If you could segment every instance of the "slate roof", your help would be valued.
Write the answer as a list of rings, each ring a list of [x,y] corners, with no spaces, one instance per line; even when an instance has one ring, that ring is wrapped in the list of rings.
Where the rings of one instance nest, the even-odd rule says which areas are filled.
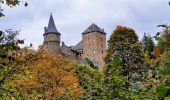
[[[74,50],[79,50],[83,49],[83,44],[81,40],[78,44],[70,48]]]
[[[94,23],[90,25],[82,34],[88,33],[96,31],[106,34],[104,31],[105,30],[103,30],[95,24]]]
[[[49,21],[48,26],[49,27],[45,28],[45,33],[55,33],[60,34],[57,29],[54,22],[52,14],[51,13]]]

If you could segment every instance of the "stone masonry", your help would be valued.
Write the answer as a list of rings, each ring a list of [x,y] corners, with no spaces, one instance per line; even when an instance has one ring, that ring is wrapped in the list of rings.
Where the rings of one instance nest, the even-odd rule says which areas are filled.
[[[104,64],[103,57],[104,59],[106,48],[106,34],[103,29],[100,28],[96,25],[94,23],[87,28],[82,34],[82,39],[77,45],[68,47],[68,45],[67,47],[63,41],[61,46],[60,47],[61,41],[60,43],[60,38],[61,34],[58,31],[55,25],[52,15],[51,15],[49,20],[48,27],[46,27],[44,28],[45,32],[43,36],[44,36],[44,41],[43,46],[44,44],[44,50],[53,54],[57,54],[61,53],[63,55],[68,56],[72,58],[77,60],[77,61],[81,63],[83,59],[87,58],[91,60],[93,63],[99,67],[99,69],[103,69],[102,68]]]

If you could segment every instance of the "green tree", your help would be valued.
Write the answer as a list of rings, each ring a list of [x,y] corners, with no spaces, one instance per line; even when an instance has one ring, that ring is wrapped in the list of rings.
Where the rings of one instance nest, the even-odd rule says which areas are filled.
[[[129,84],[130,85],[134,84],[133,85],[134,88],[138,89],[139,87],[138,81],[144,81],[144,80],[146,69],[144,65],[145,63],[143,57],[144,59],[142,52],[142,48],[139,43],[138,38],[138,37],[133,29],[125,27],[126,26],[117,26],[117,27],[113,32],[111,36],[109,41],[108,42],[108,48],[107,53],[105,59],[106,64],[111,60],[114,58],[118,58],[121,59],[122,63],[122,67],[123,67],[122,73],[124,76],[128,76],[128,80]]]
[[[101,100],[106,100],[105,97],[105,91],[103,82],[104,78],[102,73],[97,70],[94,69],[90,66],[80,64],[78,65],[77,66],[76,70],[79,80],[80,87],[81,85],[85,91],[85,92],[82,97],[81,99],[95,100],[99,99],[99,100],[103,99]]]
[[[18,66],[20,66],[22,63],[22,59],[18,59],[21,57],[17,56],[19,52],[18,52],[20,49],[21,48],[17,45],[19,44],[23,44],[24,42],[23,40],[19,40],[17,37],[17,36],[19,33],[19,31],[7,30],[4,32],[0,31],[0,97],[3,97],[1,98],[0,99],[4,99],[2,98],[6,96],[2,96],[2,92],[6,91],[5,92],[9,91],[9,89],[8,84],[5,84],[6,79],[13,74],[14,74],[14,73]]]
[[[162,59],[160,65],[160,71],[159,71],[161,76],[160,80],[160,84],[158,85],[156,91],[157,89],[157,97],[160,99],[169,98],[170,100],[170,50],[165,52],[164,53],[162,57]]]
[[[119,100],[149,100],[154,98],[155,97],[148,92],[146,87],[144,86],[139,88],[140,91],[137,91],[128,85],[128,78],[129,78],[128,76],[124,76],[122,72],[123,68],[123,63],[120,58],[115,57],[117,58],[114,58],[107,63],[104,68],[104,72],[103,70],[105,77],[104,81],[105,87],[105,91],[107,91],[106,94],[107,100],[114,100],[112,99]]]
[[[151,58],[153,57],[154,43],[152,37],[148,34],[144,33],[144,35],[142,41],[142,45],[144,52],[148,54],[150,59]]]
[[[128,90],[127,85],[126,87],[128,81],[128,77],[123,75],[121,71],[122,69],[122,63],[120,59],[118,58],[113,58],[113,60],[109,60],[111,61],[107,63],[104,68],[105,68],[103,72],[104,72],[105,78],[104,83],[106,87],[106,91],[108,92],[107,95],[107,99],[125,99],[129,98],[127,96],[128,92],[129,94]]]
[[[24,42],[24,41],[17,38],[17,36],[19,33],[19,31],[7,30],[4,32],[1,31],[0,34],[0,84],[1,84],[13,69],[13,68],[17,63],[17,58],[16,60],[15,56],[17,53],[17,51],[21,48],[17,45],[19,44],[23,44]]]
[[[90,59],[86,58],[85,59],[86,64],[93,68],[94,69],[98,70],[99,69],[98,66],[95,65]]]
[[[158,27],[162,27],[163,29],[163,31],[162,32],[158,32],[156,36],[155,37],[155,38],[158,42],[158,46],[162,54],[166,51],[168,51],[170,47],[170,27],[167,25],[158,25]]]

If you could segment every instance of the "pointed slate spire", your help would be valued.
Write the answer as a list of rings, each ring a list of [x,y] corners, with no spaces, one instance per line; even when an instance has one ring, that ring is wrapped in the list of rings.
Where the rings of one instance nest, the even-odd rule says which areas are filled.
[[[105,30],[103,30],[95,24],[94,23],[90,25],[82,34],[88,33],[96,31],[106,34],[104,31]]]
[[[54,22],[52,14],[51,13],[49,21],[47,29],[45,26],[45,33],[55,33],[60,34],[57,29]]]

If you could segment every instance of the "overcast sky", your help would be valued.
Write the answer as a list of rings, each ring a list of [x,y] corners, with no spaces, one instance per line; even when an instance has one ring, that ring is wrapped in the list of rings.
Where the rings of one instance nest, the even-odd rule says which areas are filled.
[[[5,8],[4,12],[7,16],[0,18],[0,29],[4,30],[7,29],[21,30],[20,37],[21,38],[26,40],[26,45],[32,42],[35,48],[36,48],[43,43],[43,39],[44,27],[48,25],[49,17],[52,12],[56,26],[58,30],[61,34],[61,41],[64,41],[68,45],[74,45],[78,43],[81,39],[81,34],[87,27],[93,23],[96,23],[99,27],[104,28],[107,35],[107,40],[117,25],[124,25],[133,28],[141,39],[144,33],[144,32],[149,33],[153,36],[161,29],[156,27],[156,26],[160,24],[168,24],[170,21],[170,8],[168,5],[168,0],[24,0],[29,3],[28,7],[19,6],[12,9],[3,5],[0,5]]]

